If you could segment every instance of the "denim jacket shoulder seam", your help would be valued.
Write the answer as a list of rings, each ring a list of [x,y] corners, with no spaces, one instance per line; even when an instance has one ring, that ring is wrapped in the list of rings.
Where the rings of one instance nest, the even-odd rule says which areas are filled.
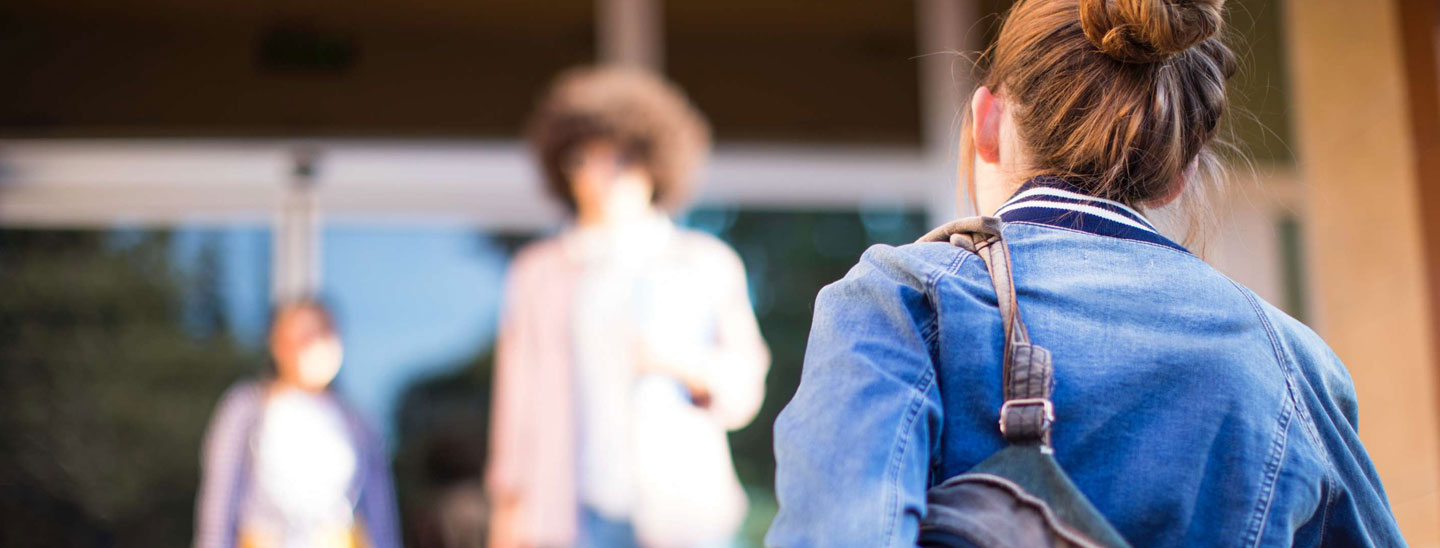
[[[1273,324],[1255,300],[1252,293],[1230,280],[1246,297],[1264,325],[1278,355],[1283,356],[1287,388],[1292,405],[1299,416],[1309,442],[1313,445],[1318,456],[1325,464],[1326,469],[1321,479],[1327,488],[1325,505],[1322,511],[1321,532],[1322,544],[1328,530],[1328,524],[1340,486],[1336,476],[1339,472],[1323,442],[1308,405],[1300,401],[1296,384],[1291,366],[1294,362],[1279,343]]]
[[[952,246],[956,253],[952,256],[943,269],[939,268],[933,269],[924,277],[924,292],[934,302],[938,297],[938,283],[940,278],[945,275],[954,275],[962,267],[964,262],[974,254],[957,246]]]
[[[913,434],[913,430],[934,377],[934,368],[932,363],[932,367],[927,368],[911,387],[913,394],[906,410],[887,472],[886,486],[888,515],[883,540],[886,547],[893,545],[896,527],[903,509],[900,500],[900,477],[904,464],[904,458]]]
[[[1270,341],[1277,360],[1285,379],[1288,399],[1299,415],[1302,425],[1310,439],[1317,447],[1324,447],[1318,428],[1310,415],[1308,406],[1300,400],[1298,386],[1295,376],[1294,365],[1294,360],[1284,349],[1279,340],[1279,336],[1273,324],[1256,301],[1255,296],[1237,283],[1227,278],[1231,285],[1245,297],[1265,329]],[[1324,455],[1329,466],[1328,455]]]
[[[955,246],[957,253],[951,259],[944,271],[945,274],[955,275],[963,265],[974,253],[959,247]],[[935,277],[938,279],[938,275]]]
[[[1293,415],[1298,416],[1306,437],[1317,447],[1323,447],[1317,430],[1305,407],[1299,400],[1290,357],[1284,350],[1272,323],[1257,302],[1253,294],[1232,280],[1225,278],[1246,300],[1262,326],[1272,346],[1272,351],[1286,383],[1286,401],[1277,424],[1279,435],[1266,468],[1260,496],[1244,543],[1257,548],[1263,539],[1263,528],[1267,519],[1274,493],[1274,484],[1277,479],[1278,471],[1288,447],[1289,424]],[[1327,480],[1334,467],[1325,451],[1318,451],[1327,466]]]

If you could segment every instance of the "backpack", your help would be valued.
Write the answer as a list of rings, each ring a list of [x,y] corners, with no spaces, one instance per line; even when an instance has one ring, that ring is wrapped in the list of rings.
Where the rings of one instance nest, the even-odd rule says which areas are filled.
[[[1010,253],[1001,233],[1002,221],[994,217],[968,217],[937,228],[921,238],[919,242],[947,242],[973,252],[985,262],[994,286],[1005,333],[1002,385],[1005,399],[999,414],[999,429],[1009,445],[964,473],[948,479],[927,491],[927,514],[921,522],[918,545],[927,548],[990,548],[1045,547],[1130,548],[1123,538],[1078,489],[1055,460],[1049,434],[1055,419],[1051,394],[1054,381],[1050,351],[1031,343],[1021,316],[1011,274]]]

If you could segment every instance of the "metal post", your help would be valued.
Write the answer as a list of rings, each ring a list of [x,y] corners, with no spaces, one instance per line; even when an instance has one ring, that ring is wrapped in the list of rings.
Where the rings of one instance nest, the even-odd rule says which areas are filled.
[[[646,68],[658,72],[663,72],[663,24],[660,0],[597,0],[596,30],[598,59],[602,63]]]
[[[272,299],[277,302],[313,295],[318,291],[320,279],[320,225],[315,196],[319,154],[312,149],[297,149],[294,154],[293,165],[285,194],[275,219],[272,243]]]

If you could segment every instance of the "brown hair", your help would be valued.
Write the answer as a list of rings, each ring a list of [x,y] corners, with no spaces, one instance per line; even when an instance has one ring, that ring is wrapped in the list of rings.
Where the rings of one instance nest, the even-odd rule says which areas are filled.
[[[526,133],[547,183],[547,190],[573,211],[575,206],[565,166],[577,148],[598,140],[612,142],[625,154],[645,168],[654,185],[654,203],[668,210],[681,207],[689,196],[691,175],[703,162],[709,148],[709,128],[704,118],[679,89],[649,72],[625,68],[585,68],[569,69],[560,75],[532,114]]]
[[[1237,69],[1236,56],[1218,37],[1223,21],[1223,0],[1018,0],[1002,24],[997,41],[990,52],[989,74],[981,81],[1008,102],[1020,137],[1030,154],[1030,175],[1062,176],[1093,195],[1141,208],[1174,195],[1176,183],[1194,162],[1198,170],[1188,181],[1186,191],[1218,183],[1222,173],[1214,148],[1220,121],[1227,108],[1226,81]],[[973,175],[973,136],[962,131],[962,172]]]

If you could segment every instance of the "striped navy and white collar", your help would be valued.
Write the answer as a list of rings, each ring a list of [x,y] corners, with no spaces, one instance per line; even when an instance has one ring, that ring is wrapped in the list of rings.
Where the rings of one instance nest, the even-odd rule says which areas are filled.
[[[1119,202],[1088,195],[1059,177],[1037,177],[1027,182],[994,214],[1006,222],[1027,222],[1075,230],[1100,235],[1153,243],[1188,252],[1184,247],[1166,238],[1139,212]]]

